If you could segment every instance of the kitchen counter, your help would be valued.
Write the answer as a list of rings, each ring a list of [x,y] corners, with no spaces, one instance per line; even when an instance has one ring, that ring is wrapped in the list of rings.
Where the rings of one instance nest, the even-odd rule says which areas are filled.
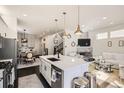
[[[8,61],[12,62],[13,59],[3,59],[1,60],[0,61],[0,62],[4,62]]]
[[[56,87],[61,88],[59,87],[66,88],[70,88],[73,86],[71,85],[72,83],[73,78],[81,76],[83,76],[84,72],[87,72],[88,71],[88,67],[90,63],[91,62],[87,62],[80,58],[67,56],[60,55],[60,56],[59,60],[61,61],[52,61],[47,58],[57,58],[53,60],[59,59],[57,57],[57,55],[48,55],[46,56],[40,56],[41,63],[40,67],[40,71],[41,73],[45,78],[51,87],[56,88]],[[59,76],[58,77],[60,77],[56,79],[59,79],[57,80],[53,77],[57,77],[54,75],[56,75],[58,74],[55,74],[56,72],[57,71],[60,71],[58,72],[62,74],[59,74]],[[54,72],[55,68],[57,66],[56,71]],[[60,70],[57,70],[57,69],[57,68],[60,69]],[[52,66],[50,65],[54,65]],[[53,68],[54,70],[52,70]],[[56,66],[54,67],[53,66],[54,66]]]
[[[57,56],[58,55],[48,55],[46,56],[40,56],[40,58],[44,60],[57,67],[63,70],[66,70],[80,65],[88,63],[89,62],[87,62],[80,58],[73,57],[60,55],[60,59],[59,57],[60,61],[55,61],[53,62],[47,59],[48,58],[52,58],[53,57],[58,59]]]

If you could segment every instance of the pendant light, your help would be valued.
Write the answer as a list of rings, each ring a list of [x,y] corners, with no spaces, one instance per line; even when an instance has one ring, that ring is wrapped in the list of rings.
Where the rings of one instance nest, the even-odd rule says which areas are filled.
[[[57,36],[58,38],[58,33],[56,33],[53,39],[55,46],[58,44],[58,39]],[[57,26],[58,19],[55,19],[56,25],[56,32],[58,32],[58,24]]]
[[[55,19],[56,25],[56,33],[58,30],[58,24],[57,26],[58,19]]]
[[[28,41],[26,37],[25,39],[25,33],[26,29],[24,29],[24,39],[23,37],[21,41],[23,42],[21,43],[27,43]]]
[[[57,25],[58,19],[55,19],[56,27],[56,33],[55,37],[57,37],[58,27],[58,23]]]
[[[64,32],[63,36],[67,36],[68,35],[65,30],[66,26],[65,28],[66,23],[65,25],[66,22],[65,19],[66,12],[63,12],[64,18]]]
[[[80,16],[79,5],[78,6],[78,24],[77,28],[75,32],[76,35],[81,35],[83,33],[80,29],[80,25],[79,20],[80,22]]]

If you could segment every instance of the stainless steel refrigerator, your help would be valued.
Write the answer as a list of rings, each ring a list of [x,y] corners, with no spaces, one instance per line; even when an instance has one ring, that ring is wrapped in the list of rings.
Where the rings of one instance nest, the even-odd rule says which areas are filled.
[[[4,38],[2,38],[2,44],[1,42],[2,46],[1,44],[2,47],[0,47],[0,60],[3,59],[11,59],[15,60],[17,57],[17,43],[16,39]]]
[[[0,51],[0,60],[9,59],[13,59],[13,62],[15,70],[15,83],[16,81],[17,82],[16,78],[17,80],[17,43],[16,39],[5,38],[1,38],[0,36],[1,40],[0,44],[1,42],[0,46],[1,44]],[[13,85],[15,86],[16,83]]]

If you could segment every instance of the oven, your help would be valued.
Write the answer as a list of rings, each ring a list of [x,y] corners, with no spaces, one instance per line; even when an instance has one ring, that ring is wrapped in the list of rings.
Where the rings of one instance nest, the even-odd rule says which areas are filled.
[[[0,88],[3,88],[3,69],[0,69]]]
[[[13,76],[14,72],[13,74],[14,66],[10,61],[5,68],[3,72],[3,88],[13,88],[14,86],[14,81]]]

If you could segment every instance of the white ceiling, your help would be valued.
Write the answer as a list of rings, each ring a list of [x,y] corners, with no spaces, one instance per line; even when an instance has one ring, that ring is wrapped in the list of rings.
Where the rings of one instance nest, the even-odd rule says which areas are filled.
[[[33,5],[13,5],[9,6],[5,6],[5,8],[15,16],[18,17],[18,30],[21,30],[25,28],[27,29],[29,33],[37,34],[39,35],[43,35],[44,31],[46,33],[50,33],[56,31],[56,24],[54,20],[56,18],[58,19],[58,23],[57,23],[59,31],[60,29],[61,31],[64,27],[64,21],[62,12],[67,12],[66,19],[66,28],[72,29],[76,29],[77,23],[77,6],[71,5]],[[113,26],[124,23],[124,6],[118,5],[119,6],[111,5],[106,6],[98,5],[81,5],[80,8],[80,21],[81,29],[84,31],[90,31],[107,27]],[[108,17],[104,19],[103,18],[103,17]],[[25,14],[28,16],[23,16]],[[86,26],[83,26],[84,25]]]

